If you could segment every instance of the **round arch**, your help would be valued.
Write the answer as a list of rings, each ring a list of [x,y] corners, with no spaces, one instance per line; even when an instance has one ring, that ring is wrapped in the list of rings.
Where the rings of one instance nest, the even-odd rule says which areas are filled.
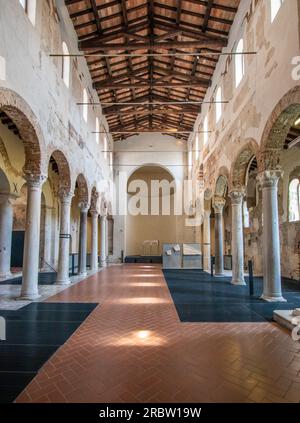
[[[30,107],[24,99],[15,92],[6,88],[0,88],[0,110],[6,113],[11,118],[18,129],[25,149],[25,164],[23,170],[25,174],[39,175],[44,172],[41,151],[41,146],[45,148],[45,144],[43,135],[37,119]]]
[[[76,181],[78,188],[78,196],[79,202],[89,203],[89,192],[86,177],[85,179],[84,175],[81,173],[77,176]]]
[[[254,139],[251,139],[241,148],[237,154],[235,159],[233,162],[230,173],[229,184],[230,188],[237,188],[245,186],[246,182],[246,177],[249,165],[254,156],[257,160],[259,156],[259,149],[258,145]]]
[[[157,167],[162,169],[169,173],[172,178],[172,179],[176,181],[176,178],[171,170],[167,167],[161,164],[157,163],[143,163],[132,170],[127,176],[127,183],[133,174],[139,170],[145,167]]]
[[[62,151],[58,150],[54,150],[50,156],[48,163],[50,163],[52,157],[54,159],[57,165],[60,178],[60,180],[59,187],[68,191],[72,190],[71,189],[71,174],[69,164],[67,159],[65,155]]]
[[[277,169],[280,165],[281,153],[283,149],[284,143],[290,128],[300,113],[300,86],[296,86],[285,94],[277,104],[273,110],[265,126],[261,140],[260,157],[260,170]]]

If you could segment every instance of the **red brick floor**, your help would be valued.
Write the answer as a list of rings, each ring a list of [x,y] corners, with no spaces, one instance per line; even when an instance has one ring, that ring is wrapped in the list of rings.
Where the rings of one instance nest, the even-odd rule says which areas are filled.
[[[51,358],[17,399],[17,402],[212,402],[300,402],[300,343],[292,340],[288,332],[271,323],[222,324],[210,323],[180,323],[161,270],[158,265],[128,265],[112,266],[51,298],[52,302],[99,302],[100,304],[61,348]]]

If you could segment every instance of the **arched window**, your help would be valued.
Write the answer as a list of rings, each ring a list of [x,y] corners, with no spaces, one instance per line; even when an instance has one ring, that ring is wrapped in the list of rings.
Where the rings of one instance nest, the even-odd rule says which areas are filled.
[[[280,9],[281,5],[283,4],[284,0],[270,0],[271,4],[271,22],[273,22],[277,14]]]
[[[222,114],[222,92],[221,87],[219,87],[216,94],[216,122],[217,124],[220,119]]]
[[[100,118],[96,117],[96,130],[95,128],[96,135],[95,133],[96,137],[96,143],[99,144],[100,140],[100,126],[99,119]]]
[[[107,137],[108,136],[104,135],[104,141],[103,145],[104,155],[104,159],[106,160],[108,156],[108,144]]]
[[[63,42],[62,47],[63,55],[64,55],[62,59],[62,77],[64,82],[67,87],[69,87],[70,79],[70,60],[69,51],[67,46],[65,42]]]
[[[195,159],[198,160],[199,158],[199,134],[196,134],[195,143]]]
[[[300,212],[299,191],[299,179],[294,179],[290,182],[289,187],[289,221],[291,222],[300,220]]]
[[[206,116],[204,120],[203,127],[204,134],[203,135],[204,145],[206,145],[208,141],[208,117]]]
[[[27,15],[33,25],[35,25],[36,9],[36,0],[19,0],[19,2],[24,9]]]
[[[235,72],[236,88],[239,85],[244,75],[244,55],[239,53],[243,53],[244,51],[244,44],[243,39],[240,39],[240,40],[237,46],[236,51],[237,54],[235,56]]]
[[[83,91],[83,117],[85,121],[86,123],[88,119],[88,96],[87,91],[85,88]]]

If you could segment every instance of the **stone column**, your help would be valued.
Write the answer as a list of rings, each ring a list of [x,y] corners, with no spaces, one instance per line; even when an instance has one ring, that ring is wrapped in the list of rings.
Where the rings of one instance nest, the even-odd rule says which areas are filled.
[[[203,232],[203,268],[205,271],[210,272],[211,262],[211,245],[210,224],[210,220],[211,210],[204,210]]]
[[[89,206],[85,203],[81,203],[80,206],[80,232],[79,237],[80,235],[79,242],[79,274],[82,275],[86,275],[87,273],[86,261],[87,251],[87,215],[89,208]]]
[[[98,268],[98,220],[99,214],[97,210],[92,210],[91,213],[92,219],[92,223],[91,244],[91,270],[97,270]]]
[[[244,278],[244,261],[243,220],[243,216],[242,211],[244,195],[244,190],[233,189],[229,195],[231,199],[232,211],[232,279],[231,283],[235,285],[246,285]]]
[[[263,255],[264,273],[263,294],[261,298],[267,301],[273,302],[286,301],[282,296],[281,283],[280,243],[279,232],[278,203],[278,183],[279,179],[282,175],[282,172],[278,170],[267,170],[258,175],[258,179],[262,190],[263,220]]]
[[[39,258],[40,221],[41,207],[41,195],[42,185],[46,178],[41,175],[29,175],[26,177],[27,185],[27,198],[26,223],[23,262],[23,272],[21,294],[20,299],[32,300],[39,297],[38,288]]]
[[[59,194],[60,202],[60,224],[59,247],[57,277],[56,284],[70,284],[69,271],[69,265],[70,243],[70,225],[71,205],[73,194],[65,190],[61,190]]]
[[[215,215],[215,276],[222,276],[224,273],[224,264],[223,241],[223,218],[222,214],[225,203],[225,199],[219,198],[214,200],[214,204],[213,204]]]
[[[0,193],[0,278],[7,279],[11,277],[10,264],[11,266],[11,247],[12,239],[13,217],[13,209],[11,201],[14,197],[7,193]]]
[[[107,256],[106,254],[107,244],[106,240],[107,236],[107,217],[108,216],[104,215],[100,217],[101,225],[101,250],[100,261],[101,267],[105,267],[107,263]]]

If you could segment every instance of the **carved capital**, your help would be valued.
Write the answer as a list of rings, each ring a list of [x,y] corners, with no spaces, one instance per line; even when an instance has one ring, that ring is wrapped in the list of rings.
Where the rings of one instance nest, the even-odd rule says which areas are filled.
[[[214,210],[216,214],[222,214],[223,209],[226,203],[226,200],[222,197],[214,197],[213,206]]]
[[[267,170],[262,172],[258,175],[257,179],[262,189],[263,188],[276,188],[278,184],[279,179],[283,176],[283,171],[279,170]]]
[[[47,177],[46,175],[25,174],[25,176],[24,177],[27,183],[28,188],[42,189],[41,188],[42,186],[45,181],[46,181]]]
[[[232,205],[241,205],[245,195],[245,189],[243,188],[239,189],[233,189],[229,194],[229,196],[231,200]]]
[[[60,187],[58,191],[58,195],[62,203],[71,203],[74,194],[71,192],[69,188],[64,187]]]
[[[87,213],[89,209],[89,205],[88,202],[85,202],[83,201],[79,203],[80,212],[83,213]]]
[[[282,149],[274,148],[265,148],[261,153],[259,159],[260,165],[260,169],[265,170],[280,170],[281,154],[282,156]]]

